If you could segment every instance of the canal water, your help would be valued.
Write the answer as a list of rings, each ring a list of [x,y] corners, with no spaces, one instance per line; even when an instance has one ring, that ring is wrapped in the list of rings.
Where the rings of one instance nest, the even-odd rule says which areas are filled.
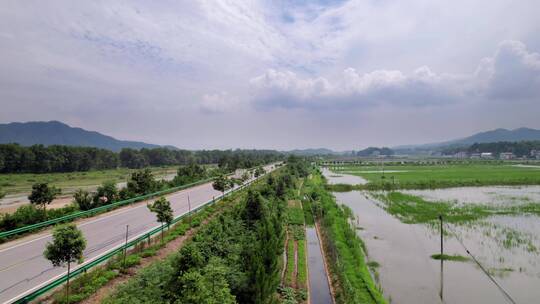
[[[332,172],[328,169],[323,167],[322,172],[325,177],[327,177],[328,184],[350,184],[354,185],[359,184],[366,184],[367,180],[359,176],[351,175],[347,174],[343,174]]]
[[[327,275],[325,270],[322,253],[316,230],[314,227],[306,227],[306,234],[308,250],[308,259],[310,299],[311,304],[331,304],[332,302],[331,294]]]

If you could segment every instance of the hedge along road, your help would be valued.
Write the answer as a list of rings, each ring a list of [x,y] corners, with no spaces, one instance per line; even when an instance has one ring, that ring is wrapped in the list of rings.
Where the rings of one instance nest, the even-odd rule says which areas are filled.
[[[67,268],[53,267],[51,263],[42,256],[46,243],[51,241],[51,234],[48,233],[37,238],[22,242],[16,242],[11,246],[0,250],[0,303],[6,303],[24,293],[66,272]],[[126,225],[129,225],[129,239],[159,226],[156,220],[155,214],[151,213],[146,206],[146,202],[142,202],[124,209],[105,214],[94,219],[77,224],[87,240],[87,247],[84,253],[85,260],[99,256],[111,249],[123,244],[125,240]],[[189,212],[188,195],[190,200],[192,209],[202,205],[213,198],[220,196],[221,192],[214,190],[211,182],[164,196],[171,202],[175,217]],[[265,170],[269,171],[272,166],[266,166]]]

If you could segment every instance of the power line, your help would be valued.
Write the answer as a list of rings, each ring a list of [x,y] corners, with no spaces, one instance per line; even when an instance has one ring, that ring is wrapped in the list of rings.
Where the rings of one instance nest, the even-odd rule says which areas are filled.
[[[446,225],[448,230],[450,230],[455,237],[466,252],[478,266],[483,272],[498,288],[503,294],[508,301],[513,304],[516,304],[516,302],[512,297],[495,279],[484,267],[469,250],[465,245],[463,242],[449,225]]]

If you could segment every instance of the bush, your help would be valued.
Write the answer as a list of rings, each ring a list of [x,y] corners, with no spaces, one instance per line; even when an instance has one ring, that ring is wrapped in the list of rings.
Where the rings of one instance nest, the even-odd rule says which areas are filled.
[[[88,191],[82,189],[78,189],[74,194],[74,200],[72,201],[78,205],[79,209],[84,211],[87,210],[91,209],[95,207],[92,196]]]

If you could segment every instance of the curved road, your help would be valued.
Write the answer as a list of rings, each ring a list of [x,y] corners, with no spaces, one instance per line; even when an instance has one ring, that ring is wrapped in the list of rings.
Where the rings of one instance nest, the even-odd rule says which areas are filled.
[[[3,245],[0,250],[0,303],[9,303],[25,293],[66,272],[68,268],[53,267],[51,263],[42,256],[46,243],[52,240],[50,231],[43,235],[22,241],[15,241]],[[84,253],[85,261],[99,256],[111,249],[123,244],[125,240],[126,225],[129,225],[129,239],[144,233],[158,226],[155,215],[148,210],[145,201],[120,209],[81,222],[77,225],[82,231],[87,240],[87,247]],[[214,190],[211,183],[207,183],[198,186],[170,194],[165,196],[171,203],[175,217],[188,212],[188,195],[190,200],[192,209],[204,204],[213,198],[220,196],[221,192]],[[266,172],[275,167],[270,165],[265,167]]]

